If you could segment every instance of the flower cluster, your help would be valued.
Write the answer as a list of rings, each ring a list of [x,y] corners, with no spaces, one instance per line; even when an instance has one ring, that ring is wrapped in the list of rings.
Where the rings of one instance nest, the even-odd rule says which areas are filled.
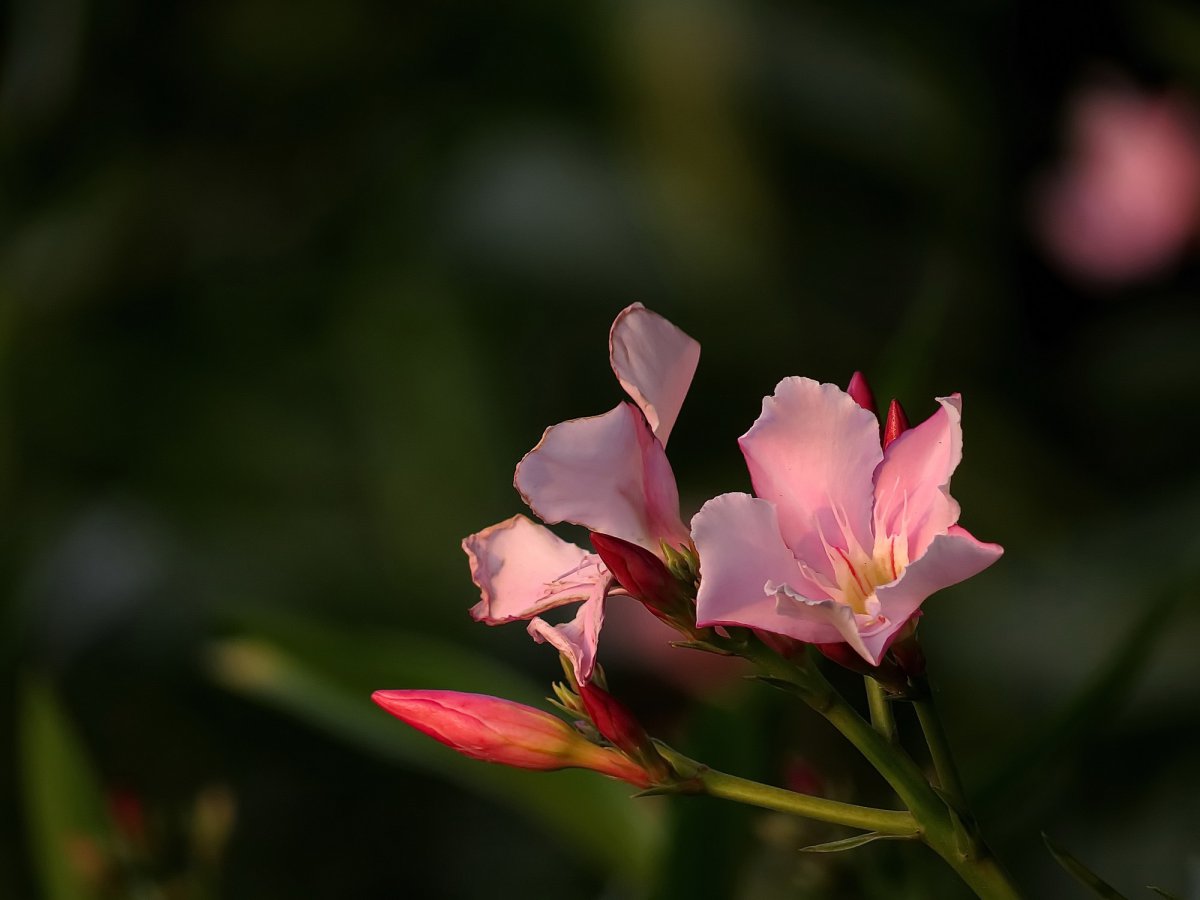
[[[694,645],[717,649],[742,628],[767,647],[786,653],[800,644],[818,645],[827,655],[871,673],[879,670],[897,637],[910,634],[926,598],[985,569],[1003,553],[998,545],[979,541],[958,524],[959,508],[948,488],[962,455],[961,397],[939,397],[937,411],[912,428],[894,400],[881,426],[869,386],[857,372],[846,390],[800,377],[785,378],[763,402],[761,414],[739,441],[755,493],[726,493],[707,501],[686,526],[680,516],[678,488],[664,449],[700,359],[698,343],[662,317],[635,303],[618,314],[609,335],[610,366],[629,399],[606,413],[552,425],[516,468],[515,487],[542,525],[520,514],[467,537],[462,543],[481,597],[470,614],[491,626],[523,619],[535,640],[555,646],[567,665],[571,689],[559,693],[560,705],[578,721],[575,733],[554,716],[495,700],[433,692],[381,692],[376,698],[386,709],[466,754],[541,769],[580,764],[644,786],[667,777],[649,741],[616,706],[597,704],[597,647],[608,597],[633,596]],[[589,530],[592,550],[564,541],[545,526],[566,522]],[[542,615],[567,604],[579,604],[571,620],[552,625]]]

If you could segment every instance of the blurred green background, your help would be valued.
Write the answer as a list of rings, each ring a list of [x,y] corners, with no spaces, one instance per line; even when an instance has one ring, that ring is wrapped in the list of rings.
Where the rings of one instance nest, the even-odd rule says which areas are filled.
[[[371,688],[453,687],[538,702],[557,673],[555,656],[513,627],[476,626],[461,537],[521,510],[511,469],[549,423],[608,410],[622,397],[606,363],[606,329],[622,306],[641,300],[702,342],[702,362],[670,447],[687,517],[710,495],[749,487],[735,442],[779,379],[795,373],[844,384],[856,368],[922,419],[941,393],[964,393],[966,454],[954,487],[971,531],[1008,549],[995,569],[928,602],[922,632],[948,725],[986,831],[1033,897],[1083,896],[1041,846],[1042,829],[1133,897],[1147,884],[1200,892],[1200,679],[1197,674],[1200,478],[1195,461],[1200,325],[1195,238],[1144,275],[1101,284],[1054,264],[1032,225],[1035,185],[1062,159],[1072,99],[1094,78],[1115,76],[1147,94],[1200,92],[1200,10],[1180,2],[839,4],[651,1],[584,4],[225,0],[207,4],[17,0],[5,5],[0,93],[0,459],[3,699],[0,705],[0,895],[13,896],[592,898],[959,897],[960,889],[923,848],[882,844],[815,860],[794,851],[838,832],[704,801],[625,800],[631,790],[581,773],[527,776],[461,760],[373,708]],[[664,737],[715,765],[780,784],[797,767],[832,797],[890,802],[876,780],[811,713],[731,675],[666,670],[696,663],[683,650],[667,656],[613,641],[600,650],[613,687]]]

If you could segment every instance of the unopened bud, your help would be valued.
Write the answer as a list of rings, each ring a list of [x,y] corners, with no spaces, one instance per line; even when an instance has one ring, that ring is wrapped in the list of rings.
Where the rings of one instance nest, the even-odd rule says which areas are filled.
[[[594,532],[590,535],[592,545],[601,559],[622,587],[658,617],[669,620],[680,614],[683,608],[683,596],[680,584],[667,567],[656,555],[635,544],[609,535]]]
[[[876,415],[878,411],[873,393],[864,375],[858,371],[854,371],[846,391],[859,406]]]
[[[655,776],[655,781],[663,781],[669,776],[669,770],[647,733],[628,708],[609,693],[592,683],[580,685],[580,696],[589,718],[603,737],[626,754],[636,760]]]
[[[898,401],[893,399],[889,406],[882,434],[882,445],[884,450],[910,426],[907,417]]]
[[[371,698],[385,710],[420,731],[462,754],[475,759],[533,770],[553,770],[573,767],[590,769],[644,788],[651,784],[651,779],[641,767],[622,754],[593,744],[560,718],[538,709],[487,695],[435,690],[376,691]]]

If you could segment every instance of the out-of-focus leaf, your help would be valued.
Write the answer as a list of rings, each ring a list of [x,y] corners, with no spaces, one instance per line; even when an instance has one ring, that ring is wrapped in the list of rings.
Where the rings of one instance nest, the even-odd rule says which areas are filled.
[[[916,838],[916,833],[909,835],[901,835],[878,832],[867,832],[839,840],[812,845],[800,848],[800,852],[821,853],[834,853],[854,849],[877,840],[911,840]]]
[[[1147,889],[1169,900],[1181,900],[1178,896],[1154,885],[1148,885]]]
[[[35,865],[45,897],[49,900],[79,900],[94,893],[87,877],[87,863],[103,852],[111,837],[101,789],[92,771],[87,757],[49,686],[39,679],[31,678],[22,686],[19,719],[22,780],[31,847]]]
[[[1173,586],[1147,607],[1106,662],[1066,705],[1021,747],[1010,755],[1001,769],[978,791],[976,807],[985,818],[990,810],[1001,808],[1021,782],[1071,746],[1079,743],[1122,704],[1136,686],[1154,647],[1171,623],[1170,612],[1180,600],[1180,592]]]
[[[625,878],[639,881],[647,878],[660,836],[653,810],[631,798],[632,788],[589,772],[534,773],[468,760],[386,715],[370,701],[371,690],[412,684],[501,695],[522,702],[539,703],[537,690],[510,671],[455,646],[416,635],[378,634],[357,636],[280,619],[270,637],[244,637],[221,640],[210,646],[209,667],[216,680],[231,690],[292,715],[371,752],[414,769],[434,773],[459,786],[487,795],[527,816],[590,862]]]
[[[1060,865],[1077,880],[1093,891],[1097,896],[1111,900],[1128,900],[1124,896],[1094,873],[1069,852],[1054,843],[1044,832],[1043,838],[1049,851]]]

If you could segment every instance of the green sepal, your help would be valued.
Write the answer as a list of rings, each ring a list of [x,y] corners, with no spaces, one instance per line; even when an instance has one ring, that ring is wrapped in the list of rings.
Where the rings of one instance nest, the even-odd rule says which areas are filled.
[[[779,690],[795,695],[801,693],[800,687],[794,683],[787,680],[766,675],[756,674],[751,674],[744,677],[750,680],[757,681]]]
[[[711,653],[722,656],[733,656],[734,654],[729,651],[710,643],[702,641],[686,640],[688,641],[674,641],[670,642],[670,646],[677,648],[698,650]]]
[[[914,840],[918,838],[920,832],[915,831],[910,834],[895,834],[880,832],[867,832],[839,840],[807,846],[800,848],[800,852],[821,853],[831,853],[851,850],[877,840]]]
[[[1127,898],[1089,869],[1075,857],[1064,849],[1058,846],[1043,831],[1042,836],[1048,849],[1059,865],[1076,879],[1094,892],[1097,896],[1111,900],[1127,900]]]

